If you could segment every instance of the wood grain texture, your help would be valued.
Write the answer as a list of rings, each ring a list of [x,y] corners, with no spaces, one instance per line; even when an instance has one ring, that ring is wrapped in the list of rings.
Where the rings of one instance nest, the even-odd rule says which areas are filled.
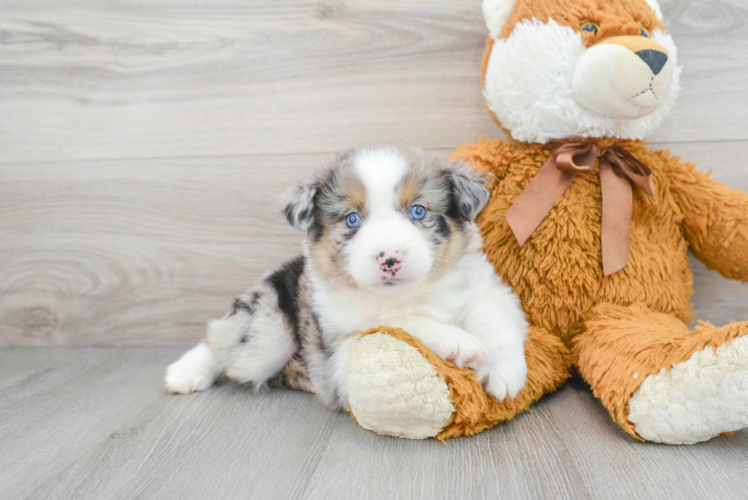
[[[278,390],[255,393],[245,387],[224,383],[206,392],[182,396],[168,395],[162,385],[161,372],[181,351],[174,347],[72,347],[64,348],[11,348],[0,351],[0,495],[4,499],[54,499],[148,498],[171,499],[213,498],[364,499],[475,499],[742,498],[746,492],[748,467],[748,431],[700,444],[680,447],[638,443],[622,432],[581,382],[575,380],[533,406],[533,411],[476,436],[440,442],[404,440],[379,436],[357,426],[347,414],[329,412],[306,393]]]
[[[0,162],[305,153],[337,151],[364,142],[400,141],[426,147],[454,148],[461,143],[501,135],[486,113],[481,95],[479,79],[485,33],[479,0],[339,1],[318,2],[291,0],[240,2],[235,0],[146,2],[84,0],[72,2],[53,0],[14,2],[0,1]],[[680,62],[684,67],[680,103],[653,141],[748,140],[745,118],[748,108],[744,83],[748,75],[748,5],[741,0],[682,0],[665,5],[666,21],[678,45]]]
[[[161,384],[165,354],[177,355],[178,349],[120,349],[109,347],[74,351],[63,348],[17,349],[11,348],[0,351],[0,472],[0,498],[24,498],[49,477],[62,471],[101,440],[106,439],[120,426],[155,398],[163,397],[158,390]]]
[[[583,483],[592,498],[643,498],[669,500],[675,498],[742,498],[747,488],[748,455],[745,451],[748,446],[748,431],[744,430],[728,437],[722,437],[693,446],[668,446],[633,441],[614,423],[598,400],[593,397],[587,385],[574,379],[553,396],[547,404],[536,405],[537,413],[544,414],[562,438],[571,461],[580,472]]]
[[[272,391],[256,394],[249,388],[231,384],[219,386],[210,391],[182,397],[169,395],[163,387],[162,377],[158,376],[146,384],[150,394],[156,397],[89,449],[87,453],[65,468],[43,481],[35,481],[29,499],[172,498],[290,498],[301,489],[315,471],[318,458],[327,445],[331,433],[348,422],[347,415],[326,411],[310,394],[288,391]],[[169,353],[153,368],[163,370],[175,357],[172,350],[158,352]],[[129,391],[125,385],[114,392]]]
[[[477,80],[484,34],[478,2],[371,2],[362,0],[340,3],[222,1],[208,4],[188,2],[107,2],[81,1],[71,5],[50,1],[0,2],[0,226],[0,345],[189,344],[201,337],[206,320],[223,314],[234,296],[298,251],[301,236],[286,225],[276,208],[279,195],[330,156],[326,153],[360,143],[395,139],[449,151],[460,142],[500,135],[484,110]],[[686,68],[680,105],[652,143],[693,160],[733,187],[748,190],[748,140],[745,136],[747,57],[746,5],[739,0],[684,1],[669,1],[664,7]],[[695,261],[697,318],[720,324],[748,318],[748,286],[724,280]]]
[[[0,341],[10,345],[166,344],[194,342],[203,335],[206,320],[225,314],[233,298],[285,260],[299,253],[302,235],[288,226],[280,213],[278,200],[282,192],[329,159],[327,154],[155,160],[133,160],[0,165],[0,264]],[[748,318],[748,286],[721,278],[693,259],[696,291],[694,301],[697,318],[723,324]],[[748,154],[748,142],[657,144],[653,146],[674,149],[733,187],[748,190],[748,173],[743,166]]]
[[[381,436],[368,432],[357,426],[346,426],[333,434],[317,468],[320,473],[312,477],[306,489],[306,498],[321,499],[340,497],[342,491],[354,492],[353,497],[363,499],[397,498],[405,500],[415,498],[468,498],[472,499],[517,498],[568,498],[579,499],[590,498],[578,469],[566,466],[572,462],[565,445],[554,425],[546,418],[536,418],[519,417],[492,430],[467,439],[448,440],[442,443],[432,440],[418,442]],[[340,478],[331,482],[330,477]]]
[[[483,108],[478,80],[484,32],[479,1],[359,1],[343,2],[280,1],[158,2],[156,9],[152,2],[77,2],[74,7],[53,0],[6,7],[0,25],[8,42],[0,46],[0,130],[5,144],[0,161],[201,156],[325,152],[337,151],[362,142],[399,140],[434,147],[450,147],[494,128]]]
[[[300,236],[281,217],[278,200],[282,191],[307,174],[310,163],[325,161],[309,155],[243,158],[156,160],[13,166],[0,166],[0,226],[2,230],[0,253],[0,334],[8,344],[41,345],[49,344],[164,343],[192,341],[202,335],[206,320],[226,313],[232,299],[285,259],[300,253]]]

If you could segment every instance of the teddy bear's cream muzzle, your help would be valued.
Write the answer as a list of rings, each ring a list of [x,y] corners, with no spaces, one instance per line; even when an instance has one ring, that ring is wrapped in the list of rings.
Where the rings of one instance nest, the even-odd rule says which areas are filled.
[[[605,39],[590,47],[579,59],[574,69],[571,82],[572,96],[579,105],[610,118],[624,120],[640,118],[653,112],[668,100],[672,86],[673,72],[673,64],[667,50],[659,44],[648,38],[637,36],[621,36]]]

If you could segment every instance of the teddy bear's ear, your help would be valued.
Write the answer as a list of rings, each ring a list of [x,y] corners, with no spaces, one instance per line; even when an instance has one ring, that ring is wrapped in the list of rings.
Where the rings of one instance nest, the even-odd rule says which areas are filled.
[[[485,21],[489,32],[489,36],[493,39],[497,39],[503,27],[510,15],[517,0],[483,0],[483,12]]]
[[[658,20],[662,21],[663,17],[661,9],[659,4],[657,0],[645,0],[647,4],[651,7],[655,14]]]

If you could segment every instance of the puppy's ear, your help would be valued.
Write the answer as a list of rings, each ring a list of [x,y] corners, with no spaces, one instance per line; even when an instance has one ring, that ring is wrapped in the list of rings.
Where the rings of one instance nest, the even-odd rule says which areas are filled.
[[[468,167],[461,164],[453,164],[446,169],[446,175],[449,180],[459,216],[465,221],[472,222],[488,202],[490,194],[486,186],[486,182],[485,178]]]
[[[314,202],[319,186],[319,182],[316,177],[308,180],[300,184],[295,188],[287,192],[284,196],[284,213],[289,223],[295,228],[308,233],[312,227],[314,220]]]

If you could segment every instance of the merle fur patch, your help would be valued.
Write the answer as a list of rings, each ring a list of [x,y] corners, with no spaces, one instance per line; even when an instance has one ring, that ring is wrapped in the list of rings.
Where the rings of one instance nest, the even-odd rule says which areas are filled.
[[[284,208],[284,214],[289,223],[296,229],[307,232],[311,229],[314,222],[314,216],[315,198],[319,186],[316,178],[298,185],[298,187],[287,195],[287,201]]]
[[[459,165],[452,167],[446,172],[451,185],[457,211],[461,218],[471,223],[485,206],[488,201],[490,194],[486,186],[485,180],[466,166]]]
[[[278,306],[285,315],[292,326],[298,342],[300,336],[298,292],[300,278],[304,271],[305,264],[304,257],[300,256],[285,264],[278,270],[265,279],[276,291],[278,298]]]

